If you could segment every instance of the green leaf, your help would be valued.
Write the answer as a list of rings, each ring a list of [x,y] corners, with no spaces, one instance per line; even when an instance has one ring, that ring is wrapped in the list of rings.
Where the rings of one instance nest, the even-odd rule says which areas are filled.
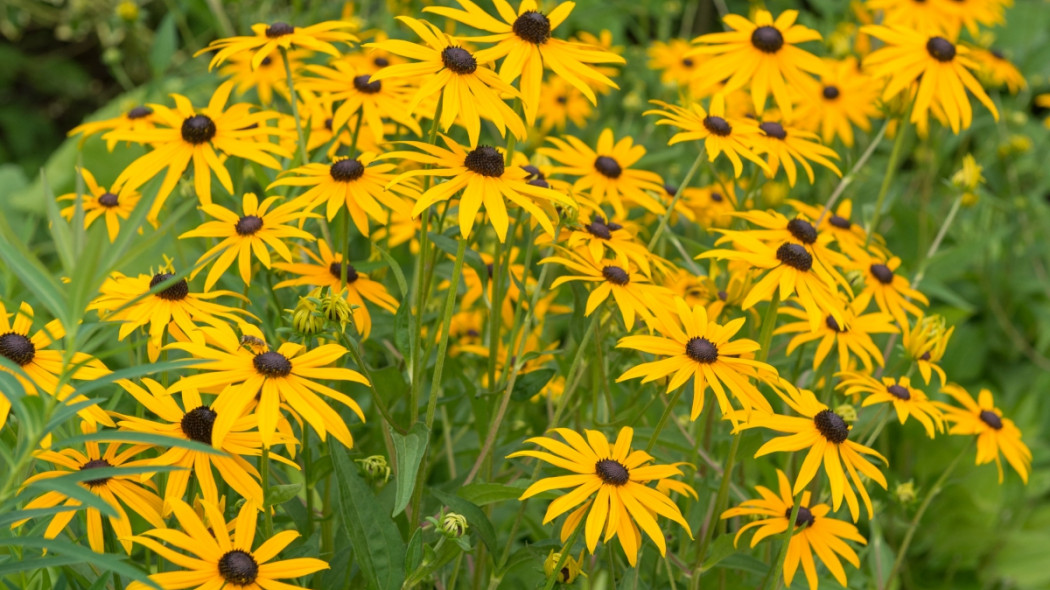
[[[72,274],[75,264],[74,245],[70,223],[61,216],[60,211],[55,195],[51,189],[43,168],[40,172],[43,191],[42,197],[45,201],[48,220],[50,227],[50,234],[56,251],[59,256],[64,272],[68,275]]]
[[[482,510],[475,504],[458,496],[450,494],[434,488],[429,488],[430,493],[439,501],[449,507],[452,511],[462,514],[492,554],[498,554],[500,549],[497,545],[495,531],[491,522]]]
[[[46,568],[60,567],[73,564],[80,563],[81,559],[75,556],[68,556],[51,555],[46,557],[26,559],[19,561],[0,563],[0,578],[19,572],[36,570]]]
[[[169,12],[161,21],[156,30],[149,56],[149,61],[154,79],[160,79],[162,75],[170,65],[177,49],[177,38],[174,14]]]
[[[402,299],[408,296],[408,285],[404,274],[400,266],[397,262],[387,251],[375,244],[373,246],[381,255],[391,269],[394,275],[400,291]]]
[[[543,388],[557,372],[555,368],[549,368],[528,372],[530,373],[519,374],[515,382],[512,394],[512,400],[521,402],[528,400],[540,392]]]
[[[388,426],[390,434],[395,451],[397,464],[395,501],[392,516],[395,517],[403,511],[410,501],[414,489],[419,467],[428,446],[429,432],[424,423],[415,423],[406,435],[401,435]]]
[[[399,590],[405,577],[404,567],[406,548],[394,521],[375,508],[377,501],[372,491],[361,477],[346,451],[338,442],[330,442],[330,448],[338,490],[338,519],[347,532],[352,544],[355,558],[370,588],[374,590]]]
[[[288,484],[272,486],[267,493],[267,505],[271,507],[282,504],[296,497],[303,486],[302,483],[296,483],[292,484]]]
[[[406,572],[413,572],[417,570],[421,564],[423,559],[422,528],[416,528],[411,537],[407,545],[405,563]]]
[[[124,559],[112,554],[99,554],[86,547],[74,543],[53,539],[45,539],[41,537],[28,537],[20,537],[0,538],[0,547],[11,546],[18,546],[24,549],[29,547],[44,549],[49,553],[58,555],[76,557],[78,561],[88,563],[102,571],[108,571],[143,583],[153,588],[161,589],[156,583],[149,579],[145,573],[127,563]]]
[[[32,253],[13,231],[4,216],[0,214],[0,258],[20,280],[25,291],[33,294],[55,318],[60,319],[64,325],[70,325],[67,307],[61,288],[51,274]]]
[[[106,431],[74,436],[61,441],[61,446],[69,446],[84,442],[127,442],[153,445],[161,447],[176,447],[226,457],[226,453],[211,446],[196,441],[158,434],[127,431]],[[161,471],[157,467],[152,471]]]
[[[101,498],[76,482],[68,480],[64,477],[55,477],[36,481],[30,484],[23,489],[20,496],[36,495],[28,493],[35,488],[40,488],[50,491],[54,491],[82,503],[82,507],[95,509],[105,516],[115,518],[119,516],[116,510]]]
[[[483,506],[494,503],[518,499],[524,491],[525,487],[520,487],[494,483],[473,483],[458,490],[457,494],[472,503],[478,506]]]
[[[408,298],[404,298],[395,315],[394,322],[394,342],[395,346],[402,356],[407,359],[411,357],[413,353],[413,348],[411,344],[413,325],[413,314],[411,308],[411,304]]]
[[[701,572],[709,570],[735,552],[734,535],[726,534],[722,534],[715,539],[708,550],[708,554],[701,568]]]
[[[463,238],[452,238],[433,232],[429,233],[430,238],[437,247],[451,256],[455,257],[458,252],[458,246],[457,239]],[[488,269],[486,264],[478,252],[473,249],[468,247],[465,252],[464,262],[472,267],[483,279],[488,277]]]

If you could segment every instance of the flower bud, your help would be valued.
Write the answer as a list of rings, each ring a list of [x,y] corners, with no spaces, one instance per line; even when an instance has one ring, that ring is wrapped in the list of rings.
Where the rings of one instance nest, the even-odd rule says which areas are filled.
[[[856,421],[858,416],[856,408],[850,404],[843,404],[838,406],[833,410],[835,414],[839,415],[842,419],[848,423],[852,423]]]
[[[894,496],[899,503],[903,504],[910,504],[916,500],[917,494],[913,481],[909,479],[909,481],[897,484],[894,490]]]
[[[465,517],[457,513],[449,512],[441,519],[441,530],[443,534],[450,538],[454,539],[459,538],[466,534],[468,528],[468,524]]]
[[[362,459],[355,460],[360,464],[367,478],[374,481],[379,481],[385,484],[389,479],[391,475],[391,470],[385,457],[381,455],[373,455]]]
[[[566,559],[557,575],[557,581],[564,584],[572,584],[581,573],[581,567],[583,556],[581,551],[580,558],[575,558],[570,554]],[[548,578],[553,572],[561,558],[561,553],[552,551],[549,554],[544,563],[544,570]]]

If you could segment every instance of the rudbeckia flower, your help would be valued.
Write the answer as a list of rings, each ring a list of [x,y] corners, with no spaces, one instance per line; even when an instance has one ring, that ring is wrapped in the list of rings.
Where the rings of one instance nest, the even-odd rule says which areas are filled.
[[[800,467],[793,489],[793,495],[801,493],[814,477],[822,463],[831,488],[834,509],[838,510],[844,497],[855,522],[859,517],[859,504],[853,486],[858,491],[866,507],[869,519],[873,516],[873,508],[860,473],[886,489],[887,485],[885,477],[864,455],[870,455],[886,463],[886,459],[876,451],[849,439],[851,428],[843,418],[818,400],[811,391],[798,389],[783,379],[780,387],[774,388],[780,398],[801,417],[773,414],[751,413],[750,418],[737,426],[737,430],[763,428],[789,434],[773,438],[763,444],[755,454],[756,458],[774,452],[790,452],[806,450],[806,456]]]
[[[205,283],[205,291],[210,290],[232,264],[237,260],[239,273],[245,284],[250,286],[252,254],[267,268],[271,268],[270,248],[288,263],[292,261],[292,253],[282,239],[297,238],[309,241],[316,239],[313,235],[287,223],[304,219],[312,215],[301,210],[295,202],[274,206],[280,197],[269,197],[260,204],[255,194],[245,192],[242,202],[242,215],[215,204],[201,206],[201,210],[217,220],[203,223],[195,229],[179,235],[180,239],[195,237],[210,238],[223,238],[220,242],[203,254],[198,260],[190,277],[192,280],[204,268],[203,263],[213,258]]]
[[[802,321],[785,324],[775,329],[774,334],[796,334],[788,344],[786,354],[791,355],[799,346],[819,340],[813,359],[813,370],[817,371],[833,348],[837,350],[839,370],[846,371],[851,365],[851,356],[857,358],[868,372],[873,369],[872,359],[881,367],[884,363],[881,351],[871,338],[871,334],[894,333],[900,331],[894,324],[893,317],[885,313],[864,313],[871,302],[871,294],[862,294],[840,311],[845,321],[840,324],[832,315],[828,315],[823,323],[813,330],[805,312],[786,305],[780,309],[780,314],[798,318]]]
[[[104,131],[119,131],[133,134],[154,129],[156,120],[154,116],[154,109],[147,105],[138,105],[124,112],[120,116],[99,121],[87,122],[75,127],[66,134],[71,137],[79,134],[83,135],[80,145],[89,137]],[[113,138],[106,138],[107,151],[112,152],[119,140]]]
[[[717,228],[726,227],[733,221],[731,215],[737,208],[735,189],[731,184],[718,183],[702,187],[691,187],[684,189],[680,202],[691,212],[692,220],[706,230]]]
[[[526,121],[530,126],[534,123],[541,100],[541,85],[544,69],[548,69],[569,83],[596,105],[596,98],[591,85],[619,88],[612,80],[591,65],[603,63],[626,63],[623,58],[597,46],[562,40],[553,36],[553,32],[564,22],[575,6],[575,2],[563,2],[547,13],[538,10],[536,0],[523,0],[516,13],[506,0],[494,0],[499,19],[491,16],[470,0],[456,0],[463,10],[446,7],[425,7],[423,12],[432,12],[493,34],[470,40],[494,42],[495,46],[477,52],[477,58],[485,64],[503,58],[498,74],[505,82],[512,83],[520,77],[520,86]]]
[[[800,564],[811,590],[818,590],[818,578],[814,555],[821,561],[836,580],[843,586],[847,586],[847,578],[839,558],[844,559],[856,568],[860,568],[860,559],[856,552],[844,541],[848,540],[865,545],[867,541],[852,524],[829,517],[830,507],[825,504],[812,504],[811,492],[805,491],[800,498],[794,525],[795,529],[785,554],[784,577],[785,585],[789,588]],[[763,517],[740,528],[734,539],[735,546],[743,532],[758,526],[749,546],[754,547],[764,539],[785,533],[788,529],[790,516],[794,509],[794,495],[786,475],[778,469],[778,494],[763,486],[754,487],[763,498],[744,501],[737,507],[722,512],[721,519],[743,516],[758,516]]]
[[[976,464],[980,465],[994,461],[997,466],[999,481],[1002,484],[1004,475],[1000,455],[1015,469],[1022,479],[1027,484],[1032,462],[1032,453],[1022,440],[1020,431],[1012,420],[1003,417],[1001,410],[995,406],[992,393],[987,389],[982,389],[976,401],[966,390],[955,384],[950,384],[943,387],[941,391],[952,397],[962,408],[943,402],[935,402],[944,412],[944,419],[950,425],[948,435],[977,435],[977,451]]]
[[[785,10],[775,20],[769,11],[757,10],[754,23],[739,15],[726,15],[723,20],[732,31],[706,34],[692,41],[704,45],[685,55],[711,55],[698,78],[698,84],[713,84],[727,78],[723,91],[728,93],[749,84],[755,109],[758,114],[763,113],[768,94],[772,94],[777,107],[789,118],[792,113],[791,87],[798,87],[812,80],[805,72],[822,74],[824,66],[820,59],[796,45],[822,39],[819,32],[795,23],[799,13],[795,10]]]
[[[212,427],[213,440],[224,440],[235,427],[249,405],[259,396],[255,414],[263,444],[268,447],[284,442],[275,437],[281,402],[285,403],[316,430],[321,440],[329,433],[349,449],[354,444],[346,423],[320,396],[326,396],[347,406],[364,422],[365,418],[359,405],[352,398],[321,383],[322,380],[346,381],[368,385],[368,380],[358,372],[347,368],[328,366],[344,356],[348,350],[337,344],[325,344],[309,350],[304,346],[290,342],[282,343],[276,350],[270,349],[260,352],[246,350],[234,332],[226,326],[221,329],[204,327],[204,341],[172,343],[171,347],[188,353],[198,362],[191,365],[198,373],[185,377],[171,386],[170,392],[175,393],[195,387],[203,391],[216,391],[229,385],[239,385],[223,390],[214,403],[225,411],[218,412]]]
[[[829,169],[841,177],[841,172],[831,160],[838,160],[838,155],[831,149],[819,143],[815,134],[785,125],[776,121],[769,120],[760,122],[758,126],[761,133],[753,140],[756,153],[768,155],[769,178],[773,178],[782,164],[789,180],[789,185],[793,187],[797,179],[797,169],[795,161],[803,168],[811,184],[815,181],[810,161]]]
[[[532,457],[570,471],[574,474],[541,479],[528,487],[519,499],[523,500],[549,490],[575,488],[551,503],[544,517],[544,525],[575,507],[562,526],[561,539],[565,542],[579,526],[584,526],[584,538],[589,551],[593,553],[604,528],[604,542],[617,537],[630,565],[635,567],[641,542],[640,528],[656,544],[662,555],[666,555],[666,540],[656,518],[661,515],[681,525],[692,538],[692,533],[678,506],[664,494],[649,485],[683,473],[677,466],[650,464],[654,459],[644,451],[631,449],[633,428],[623,427],[612,446],[604,435],[595,430],[585,430],[586,439],[575,431],[564,428],[554,429],[566,442],[550,437],[534,437],[525,441],[541,447],[547,451],[524,450],[513,453],[507,457]]]
[[[257,590],[287,590],[301,588],[278,580],[307,576],[328,568],[328,564],[320,559],[305,557],[274,561],[275,557],[300,535],[294,530],[282,531],[265,540],[254,549],[259,506],[253,502],[245,502],[234,521],[228,524],[218,506],[209,502],[202,502],[204,518],[197,515],[191,506],[180,500],[173,500],[173,510],[180,529],[170,529],[161,525],[155,529],[129,539],[134,542],[161,556],[181,569],[150,575],[149,579],[162,588],[182,588],[198,590],[208,590],[222,588],[239,588]],[[140,582],[131,582],[127,590],[147,590],[152,587]]]
[[[643,383],[668,377],[667,393],[685,385],[692,378],[693,397],[690,419],[695,421],[704,407],[705,393],[709,387],[714,392],[722,415],[735,418],[727,391],[741,404],[746,412],[756,409],[769,413],[773,408],[749,380],[753,378],[763,381],[774,380],[777,372],[771,365],[747,357],[759,349],[759,344],[753,340],[741,338],[733,339],[745,323],[745,318],[739,318],[722,325],[709,321],[704,305],[688,306],[683,299],[675,296],[673,313],[669,313],[663,306],[653,306],[657,335],[631,335],[620,339],[616,347],[632,349],[667,358],[637,365],[621,375],[617,382],[644,376]]]
[[[223,63],[232,56],[244,53],[251,53],[251,69],[258,69],[263,61],[280,48],[287,50],[295,48],[322,52],[337,58],[342,54],[332,43],[339,42],[348,45],[359,41],[355,35],[338,30],[353,28],[355,24],[345,21],[327,21],[310,26],[299,27],[283,22],[275,22],[271,24],[259,23],[252,25],[251,29],[254,34],[247,36],[235,36],[214,41],[207,47],[197,52],[194,57],[210,51],[217,51],[209,63],[209,70]]]
[[[706,87],[698,82],[703,66],[710,59],[705,57],[687,55],[693,47],[688,40],[674,38],[665,43],[660,41],[652,41],[647,49],[647,53],[650,59],[648,63],[649,68],[660,72],[660,81],[664,85],[688,90],[688,98],[695,100],[704,97],[710,89],[717,88],[720,84],[720,80]]]
[[[277,128],[265,126],[266,121],[277,118],[277,113],[266,111],[252,113],[250,105],[243,103],[226,106],[234,83],[226,82],[215,91],[207,107],[196,110],[186,97],[172,93],[176,109],[152,103],[157,127],[151,130],[113,130],[104,137],[150,145],[154,149],[132,162],[118,177],[114,184],[135,190],[167,168],[166,174],[149,213],[149,218],[155,220],[168,197],[191,162],[194,170],[194,189],[202,204],[211,204],[211,176],[213,172],[223,187],[232,195],[233,189],[232,179],[220,154],[242,158],[273,169],[280,169],[281,165],[272,154],[290,158],[291,153],[278,145],[271,143],[271,136],[286,134]]]
[[[971,72],[978,66],[970,57],[968,48],[954,43],[942,36],[922,34],[906,28],[871,25],[861,29],[882,41],[887,45],[864,58],[863,64],[873,77],[888,79],[882,95],[883,101],[887,101],[903,91],[915,91],[910,120],[916,124],[920,132],[924,133],[928,126],[928,114],[932,108],[945,116],[954,134],[970,126],[973,113],[966,91],[970,91],[992,114],[997,121],[999,114],[994,104]]]
[[[868,407],[880,403],[891,403],[901,424],[905,423],[908,417],[912,417],[922,424],[930,438],[934,438],[936,433],[944,430],[942,413],[929,399],[925,393],[912,385],[908,377],[897,378],[883,377],[879,380],[865,373],[857,372],[842,372],[837,374],[840,380],[837,389],[842,389],[844,394],[855,396],[860,393],[868,393],[862,403],[862,407]]]
[[[974,46],[969,46],[972,58],[978,65],[977,77],[988,86],[993,88],[1006,86],[1011,94],[1015,94],[1028,86],[1024,76],[1012,62],[1000,51],[994,48],[986,49]]]
[[[943,386],[948,383],[947,377],[943,369],[938,364],[943,357],[949,340],[954,331],[955,327],[947,327],[945,320],[942,316],[919,314],[911,328],[907,324],[903,324],[903,332],[902,345],[907,353],[916,364],[925,383],[929,385],[933,372],[937,373]]]
[[[138,192],[127,188],[114,185],[113,192],[98,184],[91,172],[84,168],[78,168],[88,191],[80,196],[82,200],[81,205],[83,211],[85,228],[89,228],[100,217],[104,218],[108,237],[111,242],[115,241],[119,233],[121,219],[127,220],[141,198]],[[76,203],[62,209],[60,213],[66,220],[72,220],[75,214]],[[78,195],[74,192],[57,197],[58,201],[76,201]]]
[[[252,67],[252,56],[248,54],[238,54],[232,56],[219,70],[218,74],[234,82],[237,96],[242,96],[254,88],[260,105],[267,106],[271,104],[275,93],[286,100],[290,100],[284,63],[279,56],[267,56],[256,67]],[[309,55],[308,51],[296,50],[288,53],[289,64],[294,76],[303,68],[302,60]]]
[[[508,130],[521,141],[528,135],[524,122],[503,100],[503,96],[518,97],[519,93],[491,69],[484,65],[486,61],[462,47],[461,40],[446,34],[429,22],[399,15],[396,19],[411,28],[423,41],[423,45],[395,39],[385,40],[364,45],[416,60],[416,62],[389,66],[371,75],[370,81],[381,81],[390,78],[406,78],[419,81],[419,87],[406,109],[407,114],[414,113],[420,102],[440,93],[440,112],[433,114],[439,121],[442,130],[447,132],[457,118],[467,131],[470,145],[476,146],[479,139],[482,117],[492,122],[502,138]]]
[[[884,245],[882,237],[877,234],[872,235],[869,244],[868,235],[862,226],[852,220],[853,205],[851,199],[841,199],[836,209],[825,212],[823,204],[815,206],[790,198],[787,202],[802,217],[811,220],[821,219],[820,223],[814,227],[819,235],[831,234],[835,244],[847,258],[854,260],[871,256],[867,248],[872,247],[883,251]]]
[[[569,122],[581,129],[585,127],[588,119],[594,111],[595,107],[591,104],[584,94],[575,87],[561,78],[555,77],[543,82],[539,99],[538,116],[540,124],[540,131],[545,135],[553,129],[564,132]]]
[[[588,223],[586,218],[578,220],[578,229],[566,229],[562,241],[568,249],[587,254],[596,261],[605,258],[607,254],[624,261],[629,260],[639,267],[646,274],[651,274],[650,261],[652,255],[644,244],[638,242],[633,234],[622,225],[596,214],[591,216]]]
[[[131,552],[132,523],[124,507],[126,506],[156,528],[165,526],[160,514],[162,501],[150,488],[155,488],[152,483],[142,483],[141,473],[130,475],[109,476],[81,481],[76,484],[84,488],[110,506],[117,515],[107,517],[118,541],[127,553]],[[58,469],[38,473],[26,479],[23,488],[38,481],[60,477],[76,472],[102,468],[130,466],[138,462],[131,459],[150,447],[147,445],[131,445],[121,450],[123,443],[110,443],[103,453],[97,442],[87,441],[83,452],[70,448],[59,450],[42,450],[35,453],[36,459],[50,463]],[[54,539],[68,526],[82,505],[80,501],[53,489],[26,504],[25,511],[50,509],[61,505],[72,509],[54,514],[44,533],[45,538]],[[89,548],[98,553],[105,553],[102,513],[94,507],[87,507],[85,511],[87,522],[87,537]],[[84,434],[95,433],[95,427],[85,422],[80,427]],[[18,527],[29,519],[13,523],[12,528]]]
[[[892,315],[901,327],[908,325],[907,313],[918,317],[923,313],[920,307],[912,301],[917,301],[924,305],[929,303],[925,295],[912,287],[906,278],[897,274],[901,261],[898,257],[884,258],[870,255],[865,258],[854,260],[849,266],[861,271],[863,278],[863,287],[859,295],[865,293],[872,294],[879,309]]]
[[[871,130],[871,119],[878,117],[880,112],[877,104],[879,89],[870,76],[861,70],[855,56],[839,60],[825,60],[825,71],[818,84],[807,84],[798,90],[800,100],[793,119],[794,124],[810,131],[819,131],[823,144],[830,144],[837,136],[847,148],[854,145],[854,126],[866,132]]]
[[[957,18],[950,14],[946,9],[951,0],[865,0],[865,7],[872,12],[882,12],[882,23],[889,26],[897,26],[910,29],[920,33],[958,35],[960,28],[960,24]]]

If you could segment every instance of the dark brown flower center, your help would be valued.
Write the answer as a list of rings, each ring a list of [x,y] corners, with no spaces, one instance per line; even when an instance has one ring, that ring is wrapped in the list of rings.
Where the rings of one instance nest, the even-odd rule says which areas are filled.
[[[461,47],[449,46],[444,49],[441,54],[442,63],[448,69],[457,74],[473,74],[477,68],[477,61],[471,53]]]
[[[238,235],[243,236],[249,236],[254,234],[262,228],[263,224],[263,219],[255,215],[247,215],[240,218],[235,225],[235,230]]]
[[[344,182],[350,182],[358,179],[364,174],[365,168],[356,158],[346,158],[333,163],[330,168],[330,175],[335,181]]]
[[[828,315],[825,322],[828,328],[838,333],[842,333],[848,331],[841,327],[832,315]]]
[[[188,296],[189,292],[188,285],[185,279],[182,279],[154,294],[158,297],[170,301],[179,301]],[[152,289],[158,285],[174,276],[172,273],[158,273],[153,276],[149,284],[149,288]]]
[[[776,250],[776,258],[782,262],[800,271],[809,271],[813,263],[813,257],[807,252],[803,246],[791,243],[784,243]]]
[[[30,363],[34,359],[36,350],[35,345],[27,336],[11,332],[0,335],[0,356],[3,356],[20,366],[24,366]]]
[[[710,197],[711,201],[718,203],[723,202],[724,198],[723,195],[717,192],[711,192]]]
[[[1005,56],[1003,52],[997,49],[990,49],[989,51],[991,55],[996,58],[1001,60],[1005,59]]]
[[[264,58],[260,63],[261,66],[267,66],[274,62],[273,61],[272,58],[268,56],[268,57]]]
[[[99,205],[105,208],[112,208],[118,206],[119,202],[118,196],[116,194],[109,192],[105,192],[96,199]]]
[[[996,430],[999,430],[1003,428],[1002,420],[999,415],[992,411],[988,410],[982,410],[979,415],[979,418],[990,427]]]
[[[941,62],[949,62],[953,60],[956,54],[956,49],[954,45],[943,37],[935,36],[929,39],[926,45],[926,48],[931,57]]]
[[[664,185],[664,189],[667,194],[672,197],[676,196],[678,188],[672,185],[665,183]]]
[[[911,395],[909,389],[905,387],[898,384],[894,384],[887,387],[887,391],[892,395],[898,399],[906,401],[911,399]]]
[[[248,552],[236,549],[227,552],[219,559],[218,568],[220,574],[230,585],[244,586],[254,584],[259,574],[259,567],[253,556]]]
[[[782,140],[786,138],[787,134],[783,127],[780,123],[771,121],[767,122],[763,122],[758,125],[766,136],[775,138],[779,140]]]
[[[607,281],[616,285],[623,286],[628,284],[630,280],[629,274],[622,268],[617,266],[605,266],[602,270],[602,275]]]
[[[269,26],[265,31],[266,38],[276,38],[293,33],[294,31],[294,26],[284,22],[276,22]]]
[[[284,377],[290,374],[292,369],[292,364],[290,360],[282,354],[274,351],[270,351],[258,354],[253,359],[253,364],[258,373],[268,377]]]
[[[216,135],[216,127],[212,119],[205,115],[199,114],[188,117],[184,120],[181,127],[181,136],[184,141],[194,145],[198,145],[209,141]]]
[[[611,229],[600,216],[595,216],[590,224],[585,225],[584,227],[587,232],[596,237],[603,240],[609,240],[612,238]]]
[[[712,134],[722,137],[730,135],[732,131],[731,125],[722,117],[713,115],[706,116],[702,122],[705,128]]]
[[[595,468],[596,475],[606,484],[616,486],[621,486],[625,484],[629,481],[629,472],[627,468],[618,461],[611,459],[602,459],[596,463]]]
[[[817,240],[817,232],[813,225],[804,219],[798,218],[788,221],[787,228],[792,235],[801,242],[805,244],[814,244]]]
[[[503,154],[493,147],[482,145],[474,149],[468,153],[464,160],[464,166],[469,170],[477,174],[488,177],[499,177],[505,172],[504,159]]]
[[[614,158],[607,156],[598,156],[594,162],[594,167],[599,173],[608,178],[615,179],[619,177],[622,173],[622,169],[618,162]]]
[[[127,118],[132,119],[132,120],[142,118],[153,114],[153,109],[149,107],[144,105],[140,105],[133,108],[126,113]]]
[[[346,267],[346,276],[347,284],[353,284],[359,277],[358,273],[354,267],[348,264]],[[340,262],[336,261],[331,263],[329,266],[329,273],[335,278],[341,280],[342,266]]]
[[[208,406],[202,405],[184,414],[180,423],[181,429],[188,438],[195,441],[210,445],[212,444],[212,429],[218,414]]]
[[[833,85],[828,85],[823,87],[822,92],[823,97],[828,100],[834,100],[840,97],[840,91],[838,87]]]
[[[765,53],[775,53],[780,50],[784,43],[784,38],[780,31],[772,26],[767,25],[756,28],[751,35],[751,42],[754,47]]]
[[[919,358],[919,360],[925,361],[929,361],[931,358],[931,354],[929,351],[925,351]]]
[[[80,466],[79,470],[83,471],[93,469],[112,467],[112,466],[106,459],[92,459]],[[101,477],[101,478],[83,481],[84,484],[90,487],[95,487],[105,485],[111,477]]]
[[[894,278],[894,272],[885,265],[881,264],[872,264],[869,269],[871,274],[881,283],[887,285],[892,283]]]
[[[845,441],[848,437],[849,429],[844,419],[840,416],[829,409],[824,409],[817,413],[813,419],[815,425],[820,434],[832,443],[839,444]]]
[[[714,363],[718,358],[718,351],[717,346],[707,339],[700,337],[694,337],[689,340],[686,345],[686,355],[691,359],[699,363],[707,364]]]
[[[513,34],[526,41],[537,45],[545,43],[551,36],[551,24],[547,16],[539,12],[530,10],[518,16],[512,26]]]
[[[799,507],[796,514],[795,523],[796,527],[811,526],[815,523],[815,518],[811,511],[806,507]],[[790,518],[793,508],[794,507],[788,507],[785,512],[785,518]]]
[[[378,67],[382,68],[388,66],[390,62],[387,58],[383,57],[375,57],[373,60],[373,64]]]
[[[842,217],[838,215],[832,214],[829,218],[829,223],[833,226],[842,229],[850,229],[852,224],[850,220],[846,218]]]
[[[375,94],[381,91],[382,85],[380,80],[371,81],[371,76],[366,74],[364,75],[356,76],[353,80],[353,84],[356,90],[364,94]]]
[[[682,58],[681,63],[684,67],[688,68],[692,68],[693,67],[695,62],[690,58]]]

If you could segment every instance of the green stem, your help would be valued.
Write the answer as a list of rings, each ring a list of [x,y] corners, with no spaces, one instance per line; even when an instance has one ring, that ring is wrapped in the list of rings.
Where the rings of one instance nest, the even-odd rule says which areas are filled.
[[[771,575],[763,586],[764,589],[769,583],[773,585],[774,590],[779,587],[781,577],[788,551],[787,551],[792,537],[798,527],[791,524],[796,521],[802,502],[793,500],[793,504],[788,519],[788,525],[787,529],[781,536],[783,540],[775,561],[776,567],[771,571]]]
[[[653,251],[654,246],[657,244],[663,232],[667,227],[675,207],[681,198],[685,190],[702,163],[706,151],[704,145],[701,145],[696,157],[681,183],[677,188],[674,196],[670,204],[661,219],[647,247],[648,251]]]
[[[300,160],[301,164],[306,164],[309,158],[307,148],[306,140],[298,110],[298,96],[294,87],[294,81],[287,50],[283,47],[279,47],[284,65],[286,77],[289,88],[290,102],[292,113],[295,123],[297,134],[299,148]]]
[[[348,279],[347,274],[349,270],[348,264],[349,258],[350,234],[350,213],[348,209],[342,211],[343,215],[343,220],[342,227],[343,231],[342,256],[340,270],[340,295],[346,288]],[[363,110],[358,113],[349,153],[351,158],[355,157],[359,134],[361,129],[363,118]]]
[[[759,342],[760,348],[756,356],[757,361],[764,362],[768,359],[771,341],[779,311],[778,307],[780,300],[779,289],[775,289],[766,311],[762,318]]]
[[[549,575],[547,576],[546,583],[543,590],[551,590],[553,587],[570,554],[576,539],[579,533],[583,528],[583,520],[577,525],[572,533],[561,549],[559,559],[557,563]]]
[[[713,539],[715,530],[720,524],[720,515],[725,509],[728,498],[728,491],[736,458],[742,436],[742,430],[733,434],[731,445],[726,461],[712,514],[702,540],[699,546],[695,562],[695,569],[699,571],[710,543]],[[698,572],[696,579],[698,585],[700,576]]]
[[[270,494],[269,451],[269,447],[263,444],[262,451],[260,468],[261,482],[263,489],[264,534],[265,538],[269,538],[273,536],[273,521],[269,498]]]
[[[454,311],[458,285],[467,247],[467,238],[461,237],[458,241],[457,252],[441,322],[441,330],[437,358],[432,380],[425,419],[425,423],[428,431],[433,424],[437,401],[441,388],[441,378],[446,358],[451,320]]]
[[[890,156],[886,171],[876,201],[873,217],[867,231],[867,237],[865,243],[865,248],[869,245],[873,234],[877,231],[885,199],[898,168],[897,164],[901,153],[910,122],[911,106],[909,106],[900,123]]]
[[[872,155],[884,136],[891,120],[887,119],[861,156],[846,175],[842,177],[826,203],[819,217],[814,225],[819,227],[822,221],[835,205],[838,199],[844,191],[852,182],[855,178],[858,171],[861,170],[868,160]]]
[[[681,395],[687,387],[683,385],[676,390],[672,396],[660,418],[650,438],[646,448],[646,453],[651,453],[659,436],[669,417],[672,413]]]

